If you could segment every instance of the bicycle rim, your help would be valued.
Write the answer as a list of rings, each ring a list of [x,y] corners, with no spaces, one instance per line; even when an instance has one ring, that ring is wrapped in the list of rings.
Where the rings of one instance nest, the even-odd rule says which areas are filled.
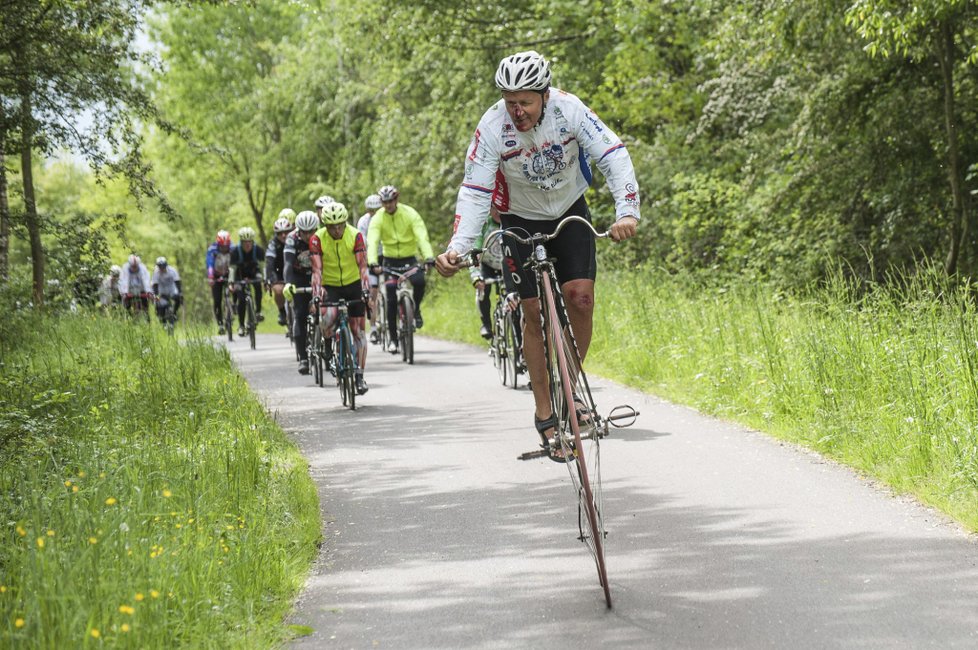
[[[500,382],[504,385],[507,385],[507,369],[504,356],[505,354],[505,333],[504,318],[497,307],[493,320],[493,328],[491,344],[491,350],[493,358],[493,363],[497,370]]]
[[[386,297],[385,288],[381,286],[378,293],[377,300],[377,327],[380,333],[380,344],[385,352],[390,342],[388,322],[387,318]]]
[[[570,477],[578,496],[578,526],[581,540],[589,550],[595,562],[599,580],[604,591],[607,607],[612,606],[604,553],[605,534],[601,513],[600,456],[599,437],[593,429],[597,421],[590,394],[579,367],[576,346],[565,336],[558,313],[558,305],[562,305],[559,293],[551,287],[549,276],[544,276],[544,292],[554,298],[545,302],[548,345],[548,370],[551,376],[551,388],[555,411],[558,415],[558,439],[565,455],[572,454],[575,462],[567,463]],[[585,409],[590,411],[589,421],[593,423],[590,432],[585,426],[583,439],[574,394],[585,403]]]
[[[413,340],[414,320],[414,306],[410,298],[405,297],[401,301],[401,309],[399,310],[401,315],[400,331],[400,335],[402,342],[402,360],[409,364],[413,364],[414,360]]]

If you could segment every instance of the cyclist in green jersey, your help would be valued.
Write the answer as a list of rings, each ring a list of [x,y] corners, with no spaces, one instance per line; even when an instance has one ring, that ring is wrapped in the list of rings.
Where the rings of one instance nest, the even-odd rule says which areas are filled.
[[[355,381],[358,394],[365,394],[368,388],[363,376],[367,351],[365,323],[366,307],[370,289],[366,256],[366,247],[361,233],[347,222],[348,212],[343,203],[333,202],[322,207],[320,218],[324,226],[315,234],[320,239],[322,264],[321,271],[321,286],[327,303],[343,299],[356,302],[348,306],[349,322],[359,368],[355,371]],[[339,316],[337,307],[325,307],[321,321],[324,333],[328,339]]]

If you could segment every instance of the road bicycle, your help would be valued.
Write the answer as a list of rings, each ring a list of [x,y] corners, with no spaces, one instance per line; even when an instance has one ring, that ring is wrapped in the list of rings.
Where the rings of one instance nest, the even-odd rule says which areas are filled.
[[[518,376],[522,371],[522,352],[520,346],[517,342],[517,329],[520,325],[515,311],[511,306],[504,291],[503,277],[484,279],[486,287],[494,286],[495,300],[495,305],[492,316],[492,338],[490,342],[490,353],[502,384],[514,389],[518,388]]]
[[[377,333],[377,342],[385,351],[391,341],[389,324],[387,318],[387,310],[386,308],[387,300],[385,288],[385,278],[381,275],[378,282],[378,287],[376,299],[376,313],[377,317],[374,325],[374,329]]]
[[[349,325],[348,309],[350,305],[358,304],[363,301],[358,300],[348,301],[343,298],[335,302],[323,302],[320,306],[326,308],[338,308],[338,316],[330,338],[331,352],[330,371],[334,373],[339,387],[343,405],[352,410],[356,410],[356,377],[361,371],[357,362],[356,349],[353,342],[353,335]]]
[[[153,294],[145,292],[141,292],[137,294],[127,293],[123,295],[122,301],[125,308],[131,317],[149,322],[151,321],[148,304],[153,298]]]
[[[551,403],[556,420],[554,437],[541,449],[522,454],[517,458],[525,460],[546,456],[566,459],[577,502],[579,539],[589,550],[595,562],[600,584],[603,589],[607,607],[611,608],[612,602],[604,552],[606,533],[603,522],[602,495],[600,473],[600,441],[609,435],[609,425],[619,428],[632,425],[639,414],[633,407],[626,405],[616,406],[606,417],[599,414],[588,383],[557,279],[552,259],[547,256],[546,243],[555,238],[568,223],[579,222],[589,227],[597,238],[607,238],[608,232],[598,233],[588,220],[575,216],[564,218],[552,234],[531,234],[521,228],[503,229],[490,234],[485,243],[487,249],[493,236],[505,236],[523,244],[532,246],[532,254],[524,266],[533,273],[537,285]],[[482,250],[473,250],[466,264],[472,264]]]
[[[402,272],[387,267],[383,268],[384,273],[395,278],[397,283],[396,295],[398,343],[403,361],[409,364],[414,364],[414,338],[416,307],[413,294],[413,286],[410,281],[410,277],[416,273],[423,272],[423,266],[415,265]]]
[[[245,300],[245,330],[250,342],[251,349],[256,349],[256,341],[257,319],[254,300],[252,293],[251,286],[260,284],[264,281],[260,278],[254,278],[250,279],[238,280],[233,283],[237,288],[237,293],[242,294],[239,298]],[[231,331],[229,327],[228,332],[230,341]]]

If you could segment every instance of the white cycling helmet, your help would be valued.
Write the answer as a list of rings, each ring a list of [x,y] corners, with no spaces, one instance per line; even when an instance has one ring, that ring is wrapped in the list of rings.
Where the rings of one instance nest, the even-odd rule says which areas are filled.
[[[156,266],[165,269],[167,266],[167,259],[163,256],[161,256],[156,259]]]
[[[128,259],[128,263],[130,267],[134,267],[138,266],[141,262],[140,257],[135,254],[131,254]]]
[[[391,201],[397,199],[399,196],[399,191],[394,185],[387,185],[380,188],[378,192],[379,199],[383,202]]]
[[[348,212],[346,208],[342,203],[334,202],[324,207],[321,214],[321,222],[325,225],[330,225],[344,223],[348,217]]]
[[[293,229],[293,225],[287,217],[281,217],[275,221],[273,227],[275,233],[289,232]]]
[[[511,55],[501,60],[495,75],[495,84],[502,91],[518,91],[529,90],[543,92],[547,90],[551,82],[551,73],[549,64],[544,57],[535,51],[530,50]]]
[[[319,226],[319,217],[314,213],[316,212],[306,210],[301,212],[297,215],[295,224],[298,229],[302,231],[315,231]]]
[[[119,276],[121,273],[122,268],[118,265],[114,264],[110,266],[110,274],[113,276]]]
[[[316,199],[314,204],[316,208],[322,208],[331,203],[335,202],[334,198],[328,195],[323,195]]]
[[[256,234],[254,230],[250,227],[241,227],[238,232],[239,237],[239,241],[243,242],[248,241],[255,241]]]
[[[278,215],[278,219],[280,220],[284,218],[291,224],[295,221],[296,215],[295,211],[290,208],[283,208]]]
[[[376,194],[372,194],[366,198],[365,202],[365,206],[367,209],[374,210],[380,209],[382,206],[382,202],[380,196]]]

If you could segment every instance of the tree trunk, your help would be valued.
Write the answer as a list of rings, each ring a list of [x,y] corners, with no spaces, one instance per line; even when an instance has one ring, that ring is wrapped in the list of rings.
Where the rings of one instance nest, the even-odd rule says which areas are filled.
[[[32,265],[33,302],[36,308],[44,307],[44,254],[41,242],[39,222],[37,213],[32,171],[32,151],[34,128],[32,111],[31,64],[28,53],[22,44],[16,50],[15,67],[21,71],[18,82],[21,105],[21,171],[25,209],[24,218],[29,235]]]
[[[962,163],[960,157],[958,137],[958,126],[955,107],[954,76],[955,51],[954,34],[950,23],[945,21],[941,24],[937,52],[942,75],[944,102],[944,115],[947,144],[947,167],[952,196],[950,239],[950,247],[945,264],[945,272],[950,275],[956,273],[961,257],[961,248],[968,235],[965,200],[962,178]]]
[[[9,279],[9,254],[10,232],[10,218],[7,183],[6,162],[4,151],[0,150],[0,282],[7,282]],[[0,142],[4,141],[4,135],[0,135]]]

